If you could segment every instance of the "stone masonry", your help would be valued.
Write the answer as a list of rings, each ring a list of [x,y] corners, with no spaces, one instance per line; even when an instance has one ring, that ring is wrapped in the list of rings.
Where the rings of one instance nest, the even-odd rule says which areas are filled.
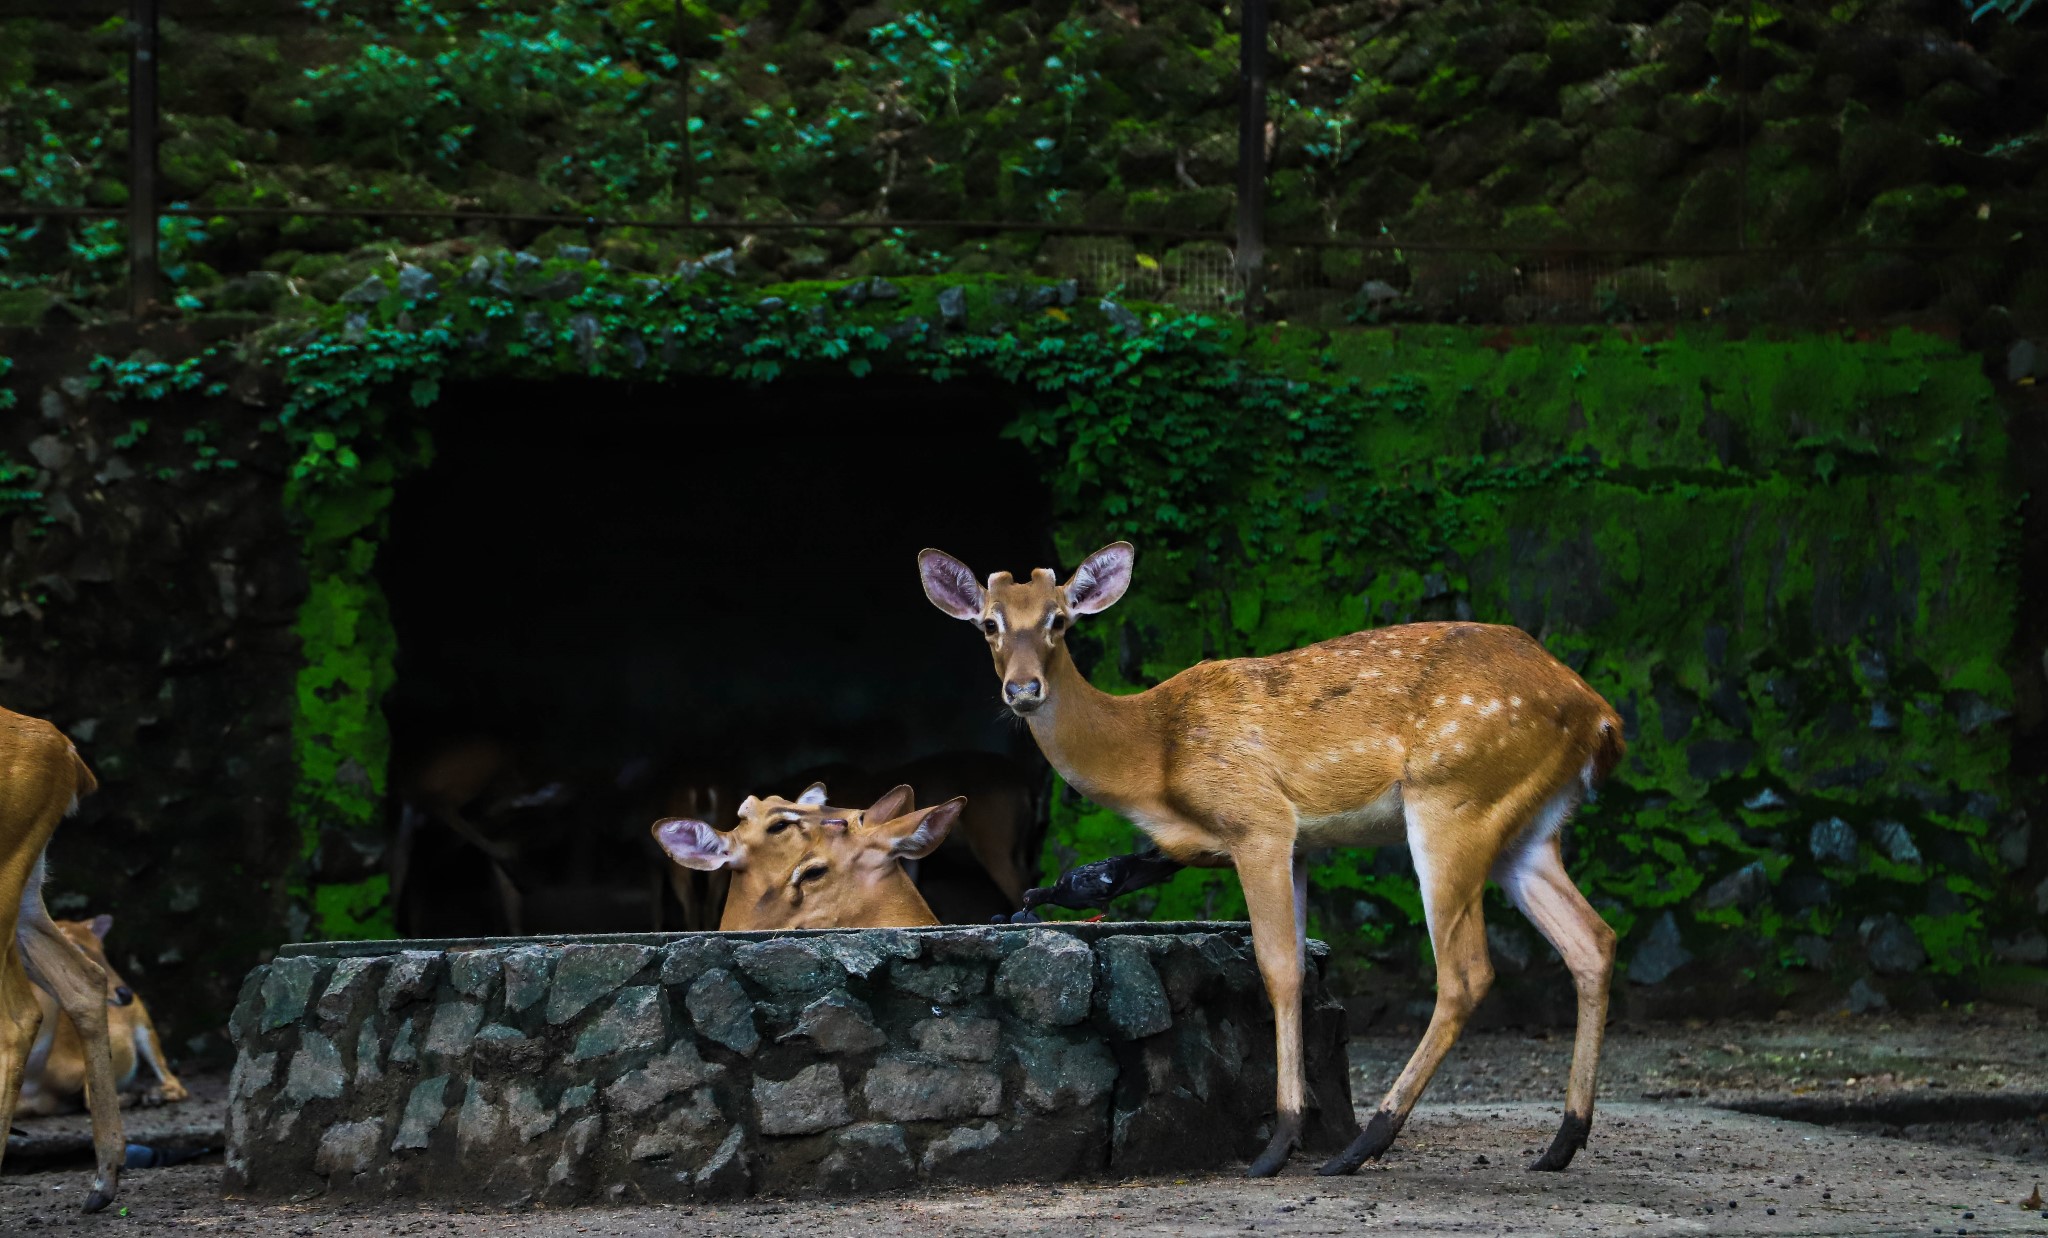
[[[455,942],[322,943],[292,947],[246,977],[231,1026],[238,1052],[231,1088],[226,1190],[274,1199],[312,1191],[478,1202],[718,1199],[758,1193],[873,1192],[919,1185],[1194,1171],[1248,1160],[1271,1132],[1274,1079],[1272,1021],[1245,924],[1103,924],[760,934],[661,934]],[[1336,1150],[1356,1131],[1346,1070],[1344,1012],[1322,983],[1327,948],[1312,941],[1306,1003],[1310,1151]]]

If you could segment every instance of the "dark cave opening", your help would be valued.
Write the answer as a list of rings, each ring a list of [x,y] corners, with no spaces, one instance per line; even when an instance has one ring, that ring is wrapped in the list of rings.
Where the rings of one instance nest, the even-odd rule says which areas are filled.
[[[647,829],[659,815],[696,815],[726,829],[741,795],[798,794],[810,774],[825,774],[832,803],[861,808],[910,762],[920,805],[995,777],[1045,785],[1047,772],[1028,734],[1002,716],[982,640],[929,606],[914,575],[915,552],[928,545],[1017,573],[1052,561],[1049,494],[1034,460],[999,432],[1015,413],[1017,394],[1000,386],[873,381],[645,387],[585,382],[473,384],[447,392],[433,414],[434,461],[399,487],[378,568],[398,638],[397,678],[386,705],[393,736],[393,879],[399,931],[413,937],[694,928]],[[941,920],[965,921],[1008,909],[999,888],[963,845],[950,844],[919,867],[918,881]],[[1044,828],[1043,794],[1032,795],[1031,860]]]

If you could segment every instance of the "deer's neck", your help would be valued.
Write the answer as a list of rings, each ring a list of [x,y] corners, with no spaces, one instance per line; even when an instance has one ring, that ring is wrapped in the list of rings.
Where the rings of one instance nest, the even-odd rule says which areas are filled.
[[[1027,717],[1028,726],[1048,761],[1068,783],[1103,806],[1126,811],[1149,800],[1160,790],[1162,738],[1154,690],[1121,697],[1100,691],[1082,675],[1063,646],[1054,650],[1047,663],[1048,694],[1047,703]]]

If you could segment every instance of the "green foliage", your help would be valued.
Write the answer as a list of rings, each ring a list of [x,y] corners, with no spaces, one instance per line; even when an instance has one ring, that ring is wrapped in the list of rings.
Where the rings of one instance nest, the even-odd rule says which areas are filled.
[[[2002,738],[1961,718],[2011,703],[2003,662],[2016,596],[2006,560],[2014,500],[2001,486],[2006,441],[1976,362],[1933,336],[1733,338],[1706,329],[1650,342],[1600,330],[1540,330],[1512,340],[1460,328],[1244,334],[1235,322],[1141,310],[1122,328],[1099,306],[1029,310],[1019,288],[998,279],[902,279],[900,300],[856,304],[839,284],[790,284],[746,291],[718,277],[635,279],[588,261],[550,261],[504,282],[505,262],[435,269],[435,291],[408,298],[389,273],[375,302],[332,308],[243,344],[243,354],[280,369],[288,392],[276,425],[296,452],[286,497],[304,532],[312,587],[297,628],[306,648],[294,734],[302,780],[292,807],[306,833],[374,824],[389,752],[378,701],[391,682],[393,633],[370,569],[395,481],[430,455],[422,414],[452,381],[573,375],[656,383],[686,375],[764,383],[792,373],[998,379],[1037,396],[1008,432],[1039,455],[1054,485],[1063,562],[1120,535],[1142,548],[1137,588],[1117,610],[1075,636],[1103,688],[1130,692],[1204,658],[1269,653],[1379,623],[1459,616],[1520,623],[1589,679],[1629,719],[1631,756],[1572,833],[1574,874],[1623,933],[1660,908],[1678,908],[1695,947],[1791,966],[1799,937],[1851,935],[1864,916],[1896,912],[1915,928],[1938,970],[1973,969],[2019,905],[2002,892],[1984,836],[2008,794]],[[1401,856],[1341,851],[1315,859],[1315,929],[1356,957],[1416,950],[1421,903]],[[1057,868],[1129,848],[1130,827],[1063,790],[1046,861]],[[1231,874],[1193,871],[1136,904],[1160,916],[1242,914]],[[138,358],[95,374],[118,392],[160,395],[201,385],[226,352],[173,364]],[[1716,899],[1717,882],[1755,862],[1774,891],[1821,879],[1831,891],[1820,901]],[[1860,837],[1855,863],[1819,865],[1807,848],[1812,824],[1838,816]],[[1906,864],[1879,850],[1877,822],[1901,821],[1924,857]],[[966,329],[939,329],[938,294],[952,284],[966,306]],[[536,300],[522,286],[576,291]]]

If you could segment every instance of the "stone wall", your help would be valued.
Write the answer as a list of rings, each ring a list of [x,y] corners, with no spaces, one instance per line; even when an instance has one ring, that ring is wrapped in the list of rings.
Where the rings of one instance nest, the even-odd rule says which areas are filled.
[[[1270,1132],[1274,1079],[1272,1021],[1245,924],[1101,924],[763,934],[619,935],[566,941],[331,943],[294,947],[247,976],[231,1026],[239,1051],[231,1088],[227,1190],[275,1198],[315,1190],[476,1201],[724,1198],[760,1192],[869,1192],[919,1184],[1193,1171],[1250,1159]],[[1306,1007],[1310,1150],[1336,1149],[1356,1131],[1347,1077],[1344,1012],[1322,983],[1327,949],[1313,941]]]

